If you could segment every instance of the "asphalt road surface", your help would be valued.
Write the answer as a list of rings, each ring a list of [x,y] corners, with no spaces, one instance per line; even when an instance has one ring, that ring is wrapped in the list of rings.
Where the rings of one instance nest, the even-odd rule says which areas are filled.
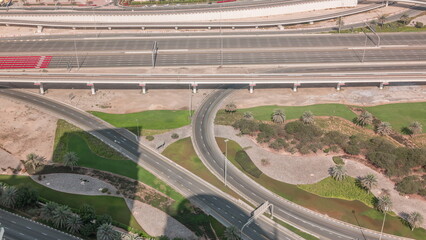
[[[389,62],[399,62],[422,61],[426,61],[426,48],[410,48],[406,49],[386,48],[374,49],[376,48],[368,48],[364,53],[364,49],[329,50],[295,51],[261,51],[221,52],[194,53],[190,52],[182,53],[163,53],[159,52],[156,58],[155,66],[159,67],[174,66],[189,66],[246,65],[270,65],[332,63]],[[110,54],[100,55],[84,54],[61,56],[54,55],[50,63],[49,68],[59,68],[76,67],[85,68],[114,67],[150,67],[153,63],[151,54],[129,52],[128,54]]]
[[[82,54],[87,52],[142,51],[151,51],[156,40],[159,51],[166,50],[178,50],[182,51],[203,50],[220,49],[222,45],[222,49],[268,49],[293,48],[356,47],[365,47],[365,34],[335,34],[301,35],[291,36],[293,35],[275,36],[272,34],[265,33],[264,36],[247,36],[241,35],[225,36],[207,36],[203,37],[197,36],[151,36],[153,37],[136,35],[124,36],[107,36],[103,37],[87,36],[76,36],[75,38],[71,35],[59,37],[55,39],[41,38],[43,39],[29,39],[21,38],[14,40],[4,40],[0,41],[1,56],[14,53],[25,54],[44,53],[69,52],[73,53],[76,51]],[[403,46],[407,45],[412,46],[426,45],[426,33],[390,33],[386,34],[380,33],[381,39],[380,46]],[[375,46],[378,40],[374,34],[368,32],[369,38],[366,44],[368,47]]]
[[[92,115],[41,96],[23,92],[0,88],[0,94],[21,101],[35,105],[52,113],[59,117],[67,120],[102,140],[109,145],[113,146],[119,151],[127,155],[131,159],[161,178],[192,201],[197,203],[203,210],[212,215],[227,223],[241,228],[244,223],[248,220],[250,213],[241,204],[230,199],[219,190],[213,187],[194,175],[180,167],[156,152],[148,148],[138,144],[135,140],[135,135],[123,129],[117,129],[101,121]],[[261,218],[245,230],[245,238],[254,240],[269,239],[300,239],[288,230],[270,223],[266,218]]]
[[[228,163],[228,183],[235,189],[253,202],[259,204],[268,201],[274,205],[274,211],[279,217],[296,225],[300,228],[308,231],[323,239],[340,239],[344,240],[348,239],[379,239],[380,234],[357,226],[350,226],[303,208],[278,196],[256,183],[230,163]],[[193,121],[193,131],[192,139],[197,152],[199,156],[208,167],[217,176],[222,176],[224,172],[224,157],[216,142],[213,129],[213,122],[217,111],[223,99],[231,93],[232,89],[227,89],[218,91],[210,95],[201,105],[194,116]],[[381,239],[397,239],[398,237],[390,235],[386,235]]]
[[[0,209],[0,220],[1,226],[5,228],[5,232],[4,237],[5,240],[75,240],[81,238],[74,237],[70,235],[56,230],[41,224],[34,222],[30,220],[16,215]]]

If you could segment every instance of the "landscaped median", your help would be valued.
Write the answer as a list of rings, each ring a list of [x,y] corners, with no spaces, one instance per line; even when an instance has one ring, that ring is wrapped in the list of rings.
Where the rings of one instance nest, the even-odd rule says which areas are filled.
[[[345,184],[339,185],[331,184],[326,180],[310,186],[306,185],[300,187],[275,180],[263,174],[257,177],[257,171],[246,171],[247,167],[243,168],[239,163],[252,166],[248,169],[253,169],[256,167],[248,156],[243,154],[236,153],[245,151],[235,141],[228,141],[228,159],[241,171],[258,183],[276,194],[295,203],[310,209],[340,220],[359,226],[378,231],[380,232],[384,214],[368,206],[360,201],[370,201],[368,194],[365,197],[358,194],[356,189],[359,188],[354,181],[348,180]],[[393,216],[388,216],[386,220],[384,232],[391,234],[418,239],[426,239],[426,230],[421,228],[416,229],[413,231],[397,217]],[[216,138],[217,142],[221,150],[225,152],[225,144],[223,138]],[[324,197],[318,195],[325,195],[329,191],[332,186],[337,195]],[[303,190],[300,188],[311,189],[320,187],[321,191],[317,190],[315,194]],[[245,158],[236,160],[238,156]],[[343,199],[358,199],[351,201]]]
[[[55,138],[53,161],[60,163],[65,153],[70,152],[75,152],[80,159],[77,164],[83,167],[95,169],[115,174],[138,181],[149,186],[166,195],[172,199],[172,203],[167,206],[160,206],[160,204],[155,204],[156,199],[145,199],[147,202],[151,201],[154,206],[165,212],[180,222],[195,233],[198,236],[206,235],[210,237],[215,236],[210,226],[211,219],[205,214],[190,203],[186,198],[149,172],[137,164],[132,161],[127,159],[122,155],[88,133],[68,123],[63,120],[59,120]],[[139,191],[135,186],[133,191]]]

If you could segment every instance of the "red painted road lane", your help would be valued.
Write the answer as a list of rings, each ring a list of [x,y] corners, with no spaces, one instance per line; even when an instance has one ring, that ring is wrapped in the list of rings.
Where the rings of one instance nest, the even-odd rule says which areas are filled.
[[[51,62],[52,56],[8,56],[4,57],[0,57],[0,69],[7,69],[38,68],[47,68]]]

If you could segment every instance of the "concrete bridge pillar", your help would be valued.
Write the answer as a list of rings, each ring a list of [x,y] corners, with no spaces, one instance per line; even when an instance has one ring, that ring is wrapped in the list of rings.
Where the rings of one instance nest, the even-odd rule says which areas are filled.
[[[43,30],[43,26],[39,25],[37,27],[37,33],[41,33]]]
[[[312,25],[315,23],[312,21],[310,21],[309,24]]]
[[[175,30],[178,30],[180,28],[176,27],[175,26]]]
[[[86,85],[91,87],[91,91],[92,95],[95,95],[96,94],[96,90],[94,84],[92,83],[86,83],[88,84]]]
[[[250,83],[249,88],[249,92],[252,93],[254,92],[254,88],[256,85],[256,83]]]
[[[145,30],[145,27],[141,27],[142,30]]]
[[[300,83],[294,83],[293,88],[293,92],[297,92],[297,89],[300,85]]]
[[[211,27],[210,26],[206,29],[211,30]]]
[[[35,82],[34,84],[35,86],[39,86],[40,92],[39,90],[40,94],[44,95],[45,93],[45,92],[44,88],[43,83],[39,82]]]
[[[194,94],[197,93],[197,88],[198,84],[197,83],[193,83],[191,84],[192,88]]]
[[[279,30],[284,30],[285,29],[283,25],[278,25]]]
[[[338,83],[336,87],[336,90],[339,91],[341,90],[341,86],[344,86],[346,84],[344,83]]]
[[[144,83],[140,83],[139,86],[142,87],[142,94],[146,94],[146,84]]]
[[[386,1],[385,3],[385,7],[389,7],[388,6],[389,1]]]
[[[108,27],[108,30],[111,30],[112,28],[113,27]]]

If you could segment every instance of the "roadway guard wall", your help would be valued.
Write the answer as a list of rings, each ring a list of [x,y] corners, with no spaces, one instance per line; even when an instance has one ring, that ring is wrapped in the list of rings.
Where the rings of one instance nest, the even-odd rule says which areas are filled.
[[[14,15],[4,15],[0,17],[4,19],[25,20],[34,21],[63,22],[102,23],[125,23],[170,22],[182,22],[205,21],[217,21],[229,19],[237,19],[255,17],[261,17],[286,14],[343,7],[355,7],[359,0],[309,0],[307,1],[297,1],[293,3],[287,3],[279,6],[239,9],[234,8],[230,9],[204,11],[199,11],[175,13],[164,14],[160,13],[154,15],[134,12],[130,14],[120,13],[101,14],[99,13],[95,14],[90,12],[86,14],[80,13],[75,15],[58,13],[54,14]]]

